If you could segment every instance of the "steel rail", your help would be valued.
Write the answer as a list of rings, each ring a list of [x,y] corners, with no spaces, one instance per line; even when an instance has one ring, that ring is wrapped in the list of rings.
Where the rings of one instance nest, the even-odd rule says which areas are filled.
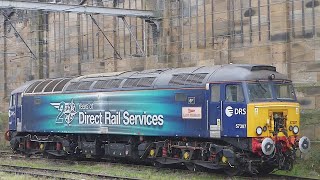
[[[54,176],[42,174],[33,173],[29,172],[24,172],[12,170],[7,170],[1,169],[3,170],[0,170],[1,172],[15,174],[25,175],[29,175],[35,177],[47,178],[51,178],[63,180],[68,180],[73,179],[71,180],[75,180],[77,179],[70,178],[66,178],[58,176]]]
[[[264,176],[258,176],[261,178],[268,178],[275,179],[290,180],[314,180],[314,178],[303,177],[295,176],[281,175],[273,174],[269,174]]]
[[[37,171],[45,173],[53,173],[55,174],[60,173],[76,175],[82,176],[86,176],[94,178],[109,179],[117,179],[134,180],[138,180],[137,178],[133,178],[116,176],[99,174],[87,173],[85,173],[77,171],[71,171],[55,169],[39,168],[28,167],[24,166],[20,166],[8,165],[3,164],[1,165],[0,166],[0,171],[10,173],[15,173],[28,174],[34,176],[51,177],[60,179],[62,177],[51,176],[53,175],[35,173],[29,172],[32,171]],[[65,179],[69,179],[71,178],[67,178]],[[27,172],[22,172],[25,171]]]

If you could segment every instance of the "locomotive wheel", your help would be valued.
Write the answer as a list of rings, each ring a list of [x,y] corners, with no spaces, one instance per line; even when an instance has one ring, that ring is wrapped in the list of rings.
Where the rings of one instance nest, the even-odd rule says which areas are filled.
[[[232,168],[230,167],[224,168],[223,171],[229,176],[238,176],[243,174],[245,172],[243,171],[242,171],[240,167],[236,166]]]

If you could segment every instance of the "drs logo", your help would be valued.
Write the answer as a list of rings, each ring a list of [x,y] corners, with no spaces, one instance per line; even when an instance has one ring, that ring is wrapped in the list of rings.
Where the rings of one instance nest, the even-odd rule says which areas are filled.
[[[225,113],[227,117],[232,117],[234,115],[246,115],[246,108],[234,108],[230,106],[227,106],[225,110]]]

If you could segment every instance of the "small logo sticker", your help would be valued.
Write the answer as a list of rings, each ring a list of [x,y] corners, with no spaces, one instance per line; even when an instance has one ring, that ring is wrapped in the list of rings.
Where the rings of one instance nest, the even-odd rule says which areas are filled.
[[[225,112],[226,116],[231,117],[233,114],[233,108],[231,106],[227,106],[225,110]]]
[[[195,104],[195,97],[188,97],[188,104]]]

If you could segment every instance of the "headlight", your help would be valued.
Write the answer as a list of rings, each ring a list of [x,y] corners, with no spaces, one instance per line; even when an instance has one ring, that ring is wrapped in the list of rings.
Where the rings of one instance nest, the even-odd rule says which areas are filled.
[[[298,134],[299,130],[299,127],[298,126],[294,126],[293,128],[293,132],[294,134]]]
[[[260,126],[256,128],[256,131],[257,135],[261,135],[263,131],[261,127]]]

